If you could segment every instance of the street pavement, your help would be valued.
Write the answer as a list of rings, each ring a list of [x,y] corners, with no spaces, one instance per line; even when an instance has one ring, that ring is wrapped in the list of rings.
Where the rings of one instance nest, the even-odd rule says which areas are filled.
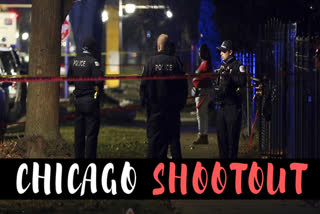
[[[293,214],[320,214],[319,201],[291,200],[172,200],[171,204],[175,209],[175,214],[222,214],[226,213],[235,214],[241,213],[250,214],[288,213]],[[181,142],[183,157],[186,158],[207,158],[211,159],[218,158],[218,146],[215,132],[209,132],[209,145],[202,145],[192,146],[192,140],[196,137],[196,133],[188,132],[182,132],[181,137]],[[242,158],[253,157],[248,155],[244,152],[247,146],[247,139],[242,139],[240,146],[239,157]]]

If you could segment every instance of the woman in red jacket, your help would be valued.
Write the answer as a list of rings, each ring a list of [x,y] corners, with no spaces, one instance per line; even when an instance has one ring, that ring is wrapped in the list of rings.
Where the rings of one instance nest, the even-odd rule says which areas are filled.
[[[203,77],[199,76],[199,77],[194,78],[192,82],[195,90],[196,98],[195,98],[197,114],[198,128],[198,135],[196,139],[192,144],[208,144],[208,105],[211,99],[210,92],[211,82],[209,77]],[[201,63],[199,67],[196,71],[197,74],[209,73],[213,72],[212,67],[212,61],[210,51],[207,45],[204,44],[199,47],[199,55],[201,59]]]

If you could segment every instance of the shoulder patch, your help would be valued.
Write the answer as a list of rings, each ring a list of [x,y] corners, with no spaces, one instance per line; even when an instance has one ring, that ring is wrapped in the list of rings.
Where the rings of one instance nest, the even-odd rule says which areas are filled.
[[[100,66],[100,63],[97,61],[95,61],[95,66],[98,67]]]
[[[245,67],[246,66],[241,65],[239,68],[240,72],[242,73],[246,72]]]

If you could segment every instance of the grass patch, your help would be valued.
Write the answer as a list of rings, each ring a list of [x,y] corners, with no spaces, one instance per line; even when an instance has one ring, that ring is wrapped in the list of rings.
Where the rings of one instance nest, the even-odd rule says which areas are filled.
[[[144,129],[140,128],[126,128],[118,126],[109,127],[105,127],[101,126],[100,129],[98,138],[97,157],[100,158],[145,158],[147,153],[146,133]],[[62,137],[66,140],[69,145],[74,145],[74,127],[70,126],[61,126],[60,130]]]
[[[101,126],[98,138],[97,157],[100,158],[146,158],[147,154],[147,149],[148,147],[146,133],[145,129],[133,127],[132,128],[117,126]],[[181,137],[180,139],[183,158],[219,158],[219,153],[216,133],[214,132],[209,133],[209,145],[201,145],[193,146],[192,141],[196,138],[196,133],[190,132],[181,132]],[[239,158],[259,158],[261,157],[258,150],[258,133],[256,133],[252,142],[250,152],[247,154],[247,148],[249,140],[249,137],[241,136],[239,144]],[[70,126],[62,126],[60,130],[62,136],[67,142],[70,147],[73,147],[74,141],[74,127]]]

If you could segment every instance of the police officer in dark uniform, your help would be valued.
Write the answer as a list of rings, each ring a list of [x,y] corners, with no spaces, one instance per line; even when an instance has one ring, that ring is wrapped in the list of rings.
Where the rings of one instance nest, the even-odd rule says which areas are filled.
[[[74,82],[68,82],[75,85],[75,89],[73,93],[75,97],[75,112],[76,116],[75,121],[75,143],[74,147],[75,151],[75,158],[96,158],[97,144],[97,140],[100,124],[100,116],[99,97],[103,90],[103,81],[78,81]],[[96,43],[94,39],[90,37],[86,37],[83,41],[82,53],[76,57],[75,57],[70,66],[68,73],[68,77],[94,77],[103,76],[103,73],[100,69],[100,63],[93,57],[96,51]]]
[[[188,84],[186,79],[169,80],[145,80],[141,81],[140,91],[141,103],[146,108],[147,114],[147,136],[149,144],[148,153],[148,158],[157,159],[167,159],[168,145],[171,145],[172,159],[182,159],[180,141],[180,112],[185,105],[188,92]],[[178,57],[172,55],[172,51],[168,40],[168,36],[162,33],[157,40],[157,54],[151,57],[145,65],[143,72],[143,76],[165,76],[184,75],[182,64]]]
[[[228,40],[222,43],[220,47],[216,47],[220,52],[221,57],[223,61],[219,69],[215,71],[219,73],[215,89],[216,95],[216,102],[218,106],[217,119],[217,131],[219,150],[220,158],[228,158],[232,159],[237,158],[238,152],[238,147],[241,127],[242,107],[242,98],[241,93],[246,84],[246,80],[245,69],[241,62],[236,60],[233,53],[232,41]]]

